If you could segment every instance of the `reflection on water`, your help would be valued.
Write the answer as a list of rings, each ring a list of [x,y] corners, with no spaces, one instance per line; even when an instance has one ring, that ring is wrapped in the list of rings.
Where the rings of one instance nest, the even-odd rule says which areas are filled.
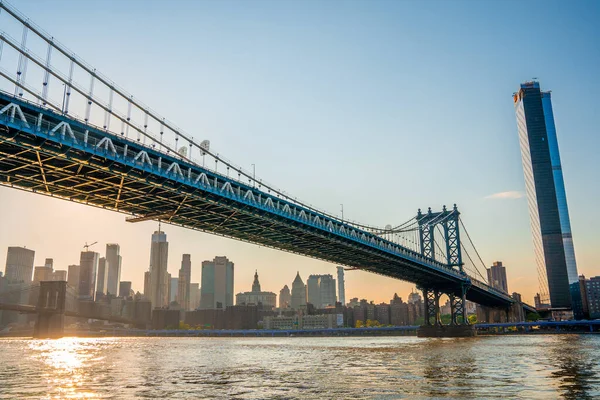
[[[357,338],[132,338],[36,340],[0,339],[0,398],[109,398],[113,399],[148,398],[227,398],[248,399],[393,398],[540,398],[592,399],[600,396],[600,336],[584,335],[550,336],[507,336],[454,339],[419,339],[411,337]]]

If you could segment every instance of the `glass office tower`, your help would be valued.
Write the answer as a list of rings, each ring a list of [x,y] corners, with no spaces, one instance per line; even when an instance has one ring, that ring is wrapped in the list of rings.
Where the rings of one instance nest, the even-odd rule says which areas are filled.
[[[578,276],[564,184],[552,107],[550,92],[542,92],[537,81],[522,83],[519,91],[514,94],[514,99],[529,209],[540,287],[540,299],[542,304],[554,309],[573,309],[575,316],[579,318],[581,309],[581,296],[578,286]]]

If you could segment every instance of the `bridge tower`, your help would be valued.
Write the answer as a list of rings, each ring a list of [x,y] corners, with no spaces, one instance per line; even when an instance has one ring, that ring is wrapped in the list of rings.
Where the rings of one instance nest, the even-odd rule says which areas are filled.
[[[64,330],[64,321],[66,301],[66,297],[67,281],[41,281],[40,285],[38,301],[36,308],[37,312],[37,318],[34,330],[34,338],[59,338],[63,336]]]
[[[429,337],[444,336],[473,336],[476,332],[469,324],[466,309],[466,293],[469,288],[468,284],[458,287],[422,287],[424,299],[424,324],[419,331],[419,336]],[[430,207],[425,214],[418,210],[417,218],[419,229],[420,250],[422,255],[432,261],[436,261],[435,254],[436,245],[442,252],[442,247],[435,243],[435,228],[441,226],[443,232],[444,248],[448,267],[455,269],[464,274],[460,239],[459,218],[460,214],[455,203],[453,210],[449,210],[444,206],[442,212],[432,212]],[[451,320],[449,325],[443,325],[441,320],[440,305],[440,298],[444,293],[448,296],[451,309]]]

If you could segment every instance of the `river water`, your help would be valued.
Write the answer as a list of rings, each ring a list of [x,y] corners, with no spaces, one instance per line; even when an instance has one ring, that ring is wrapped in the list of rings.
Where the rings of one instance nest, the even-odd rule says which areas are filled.
[[[96,398],[119,399],[145,398],[302,399],[358,399],[363,398],[392,399],[458,398],[587,399],[600,398],[600,335],[525,335],[521,336],[492,336],[457,339],[421,339],[413,337],[173,338],[67,338],[56,340],[0,339],[0,399],[26,398]]]

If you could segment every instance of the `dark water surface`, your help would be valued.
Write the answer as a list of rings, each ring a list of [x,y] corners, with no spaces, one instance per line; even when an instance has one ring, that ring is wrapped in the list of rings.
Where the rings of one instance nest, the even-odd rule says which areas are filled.
[[[585,399],[600,398],[600,335],[569,335],[531,336],[494,336],[459,339],[420,339],[412,337],[288,338],[110,338],[92,339],[66,338],[58,340],[0,339],[0,398],[92,398],[125,399],[138,398],[339,399],[373,398],[386,399],[460,398]]]

